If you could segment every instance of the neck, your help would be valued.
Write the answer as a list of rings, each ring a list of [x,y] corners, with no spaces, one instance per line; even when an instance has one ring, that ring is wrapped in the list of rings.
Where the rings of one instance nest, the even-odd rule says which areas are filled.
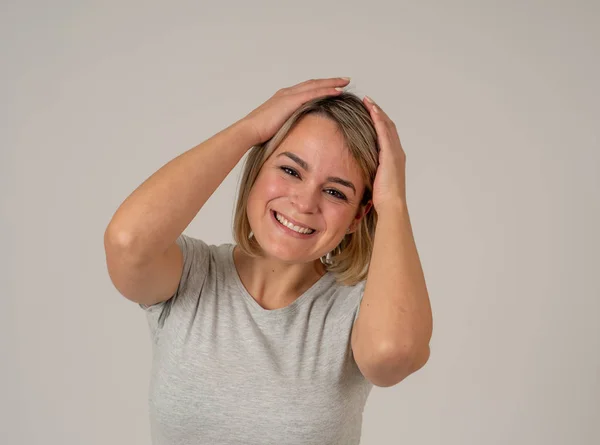
[[[284,307],[290,304],[319,280],[326,272],[325,266],[318,260],[313,262],[292,264],[282,262],[276,259],[268,257],[261,257],[255,258],[244,255],[236,246],[233,253],[234,263],[243,285],[253,298],[263,307],[274,308]]]

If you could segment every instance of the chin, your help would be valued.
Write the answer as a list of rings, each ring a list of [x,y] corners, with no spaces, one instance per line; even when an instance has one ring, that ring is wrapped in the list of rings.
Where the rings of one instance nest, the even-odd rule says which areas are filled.
[[[275,240],[254,235],[258,244],[259,244],[266,257],[271,257],[283,262],[292,264],[299,263],[304,263],[314,261],[311,255],[307,252],[302,251],[296,246]]]
[[[291,246],[286,246],[276,243],[271,242],[266,245],[261,243],[261,246],[266,255],[287,263],[299,263],[304,262],[311,261],[306,255],[298,251],[298,249]]]

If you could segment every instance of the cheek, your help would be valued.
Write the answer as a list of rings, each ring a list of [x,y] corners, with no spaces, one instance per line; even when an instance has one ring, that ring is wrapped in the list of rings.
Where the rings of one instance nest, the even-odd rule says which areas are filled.
[[[353,217],[355,212],[351,211],[348,209],[343,209],[338,206],[323,206],[323,210],[324,218],[327,222],[327,227],[337,232],[345,232],[352,222]]]
[[[282,181],[278,180],[277,178],[259,177],[253,187],[248,198],[247,207],[247,211],[249,215],[258,215],[262,214],[266,206],[273,200],[283,195],[285,191]]]
[[[255,187],[256,195],[263,200],[270,200],[287,194],[289,190],[289,182],[285,181],[285,179],[277,175],[273,175],[271,176],[265,176],[256,181]]]

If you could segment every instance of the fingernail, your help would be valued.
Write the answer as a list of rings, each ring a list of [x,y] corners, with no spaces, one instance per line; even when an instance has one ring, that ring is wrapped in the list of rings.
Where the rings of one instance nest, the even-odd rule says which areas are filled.
[[[342,77],[340,78],[348,81],[352,80],[351,79],[350,77]]]
[[[335,89],[339,91],[344,91],[344,88],[340,87],[336,87]]]
[[[369,103],[373,104],[374,102],[369,96],[365,96],[365,98]]]

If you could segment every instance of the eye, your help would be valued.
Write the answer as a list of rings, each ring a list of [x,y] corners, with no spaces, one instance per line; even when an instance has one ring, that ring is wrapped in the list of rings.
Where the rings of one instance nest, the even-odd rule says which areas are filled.
[[[289,175],[299,177],[298,173],[293,169],[288,167],[282,166],[281,169]]]
[[[347,201],[347,197],[342,193],[335,189],[328,189],[327,188],[326,193],[340,200]],[[280,169],[290,176],[292,176],[296,177],[300,179],[300,177],[296,170],[286,166],[281,166]]]
[[[346,196],[342,193],[334,189],[328,189],[327,192],[332,192],[335,194],[331,195],[342,200],[347,200]]]

